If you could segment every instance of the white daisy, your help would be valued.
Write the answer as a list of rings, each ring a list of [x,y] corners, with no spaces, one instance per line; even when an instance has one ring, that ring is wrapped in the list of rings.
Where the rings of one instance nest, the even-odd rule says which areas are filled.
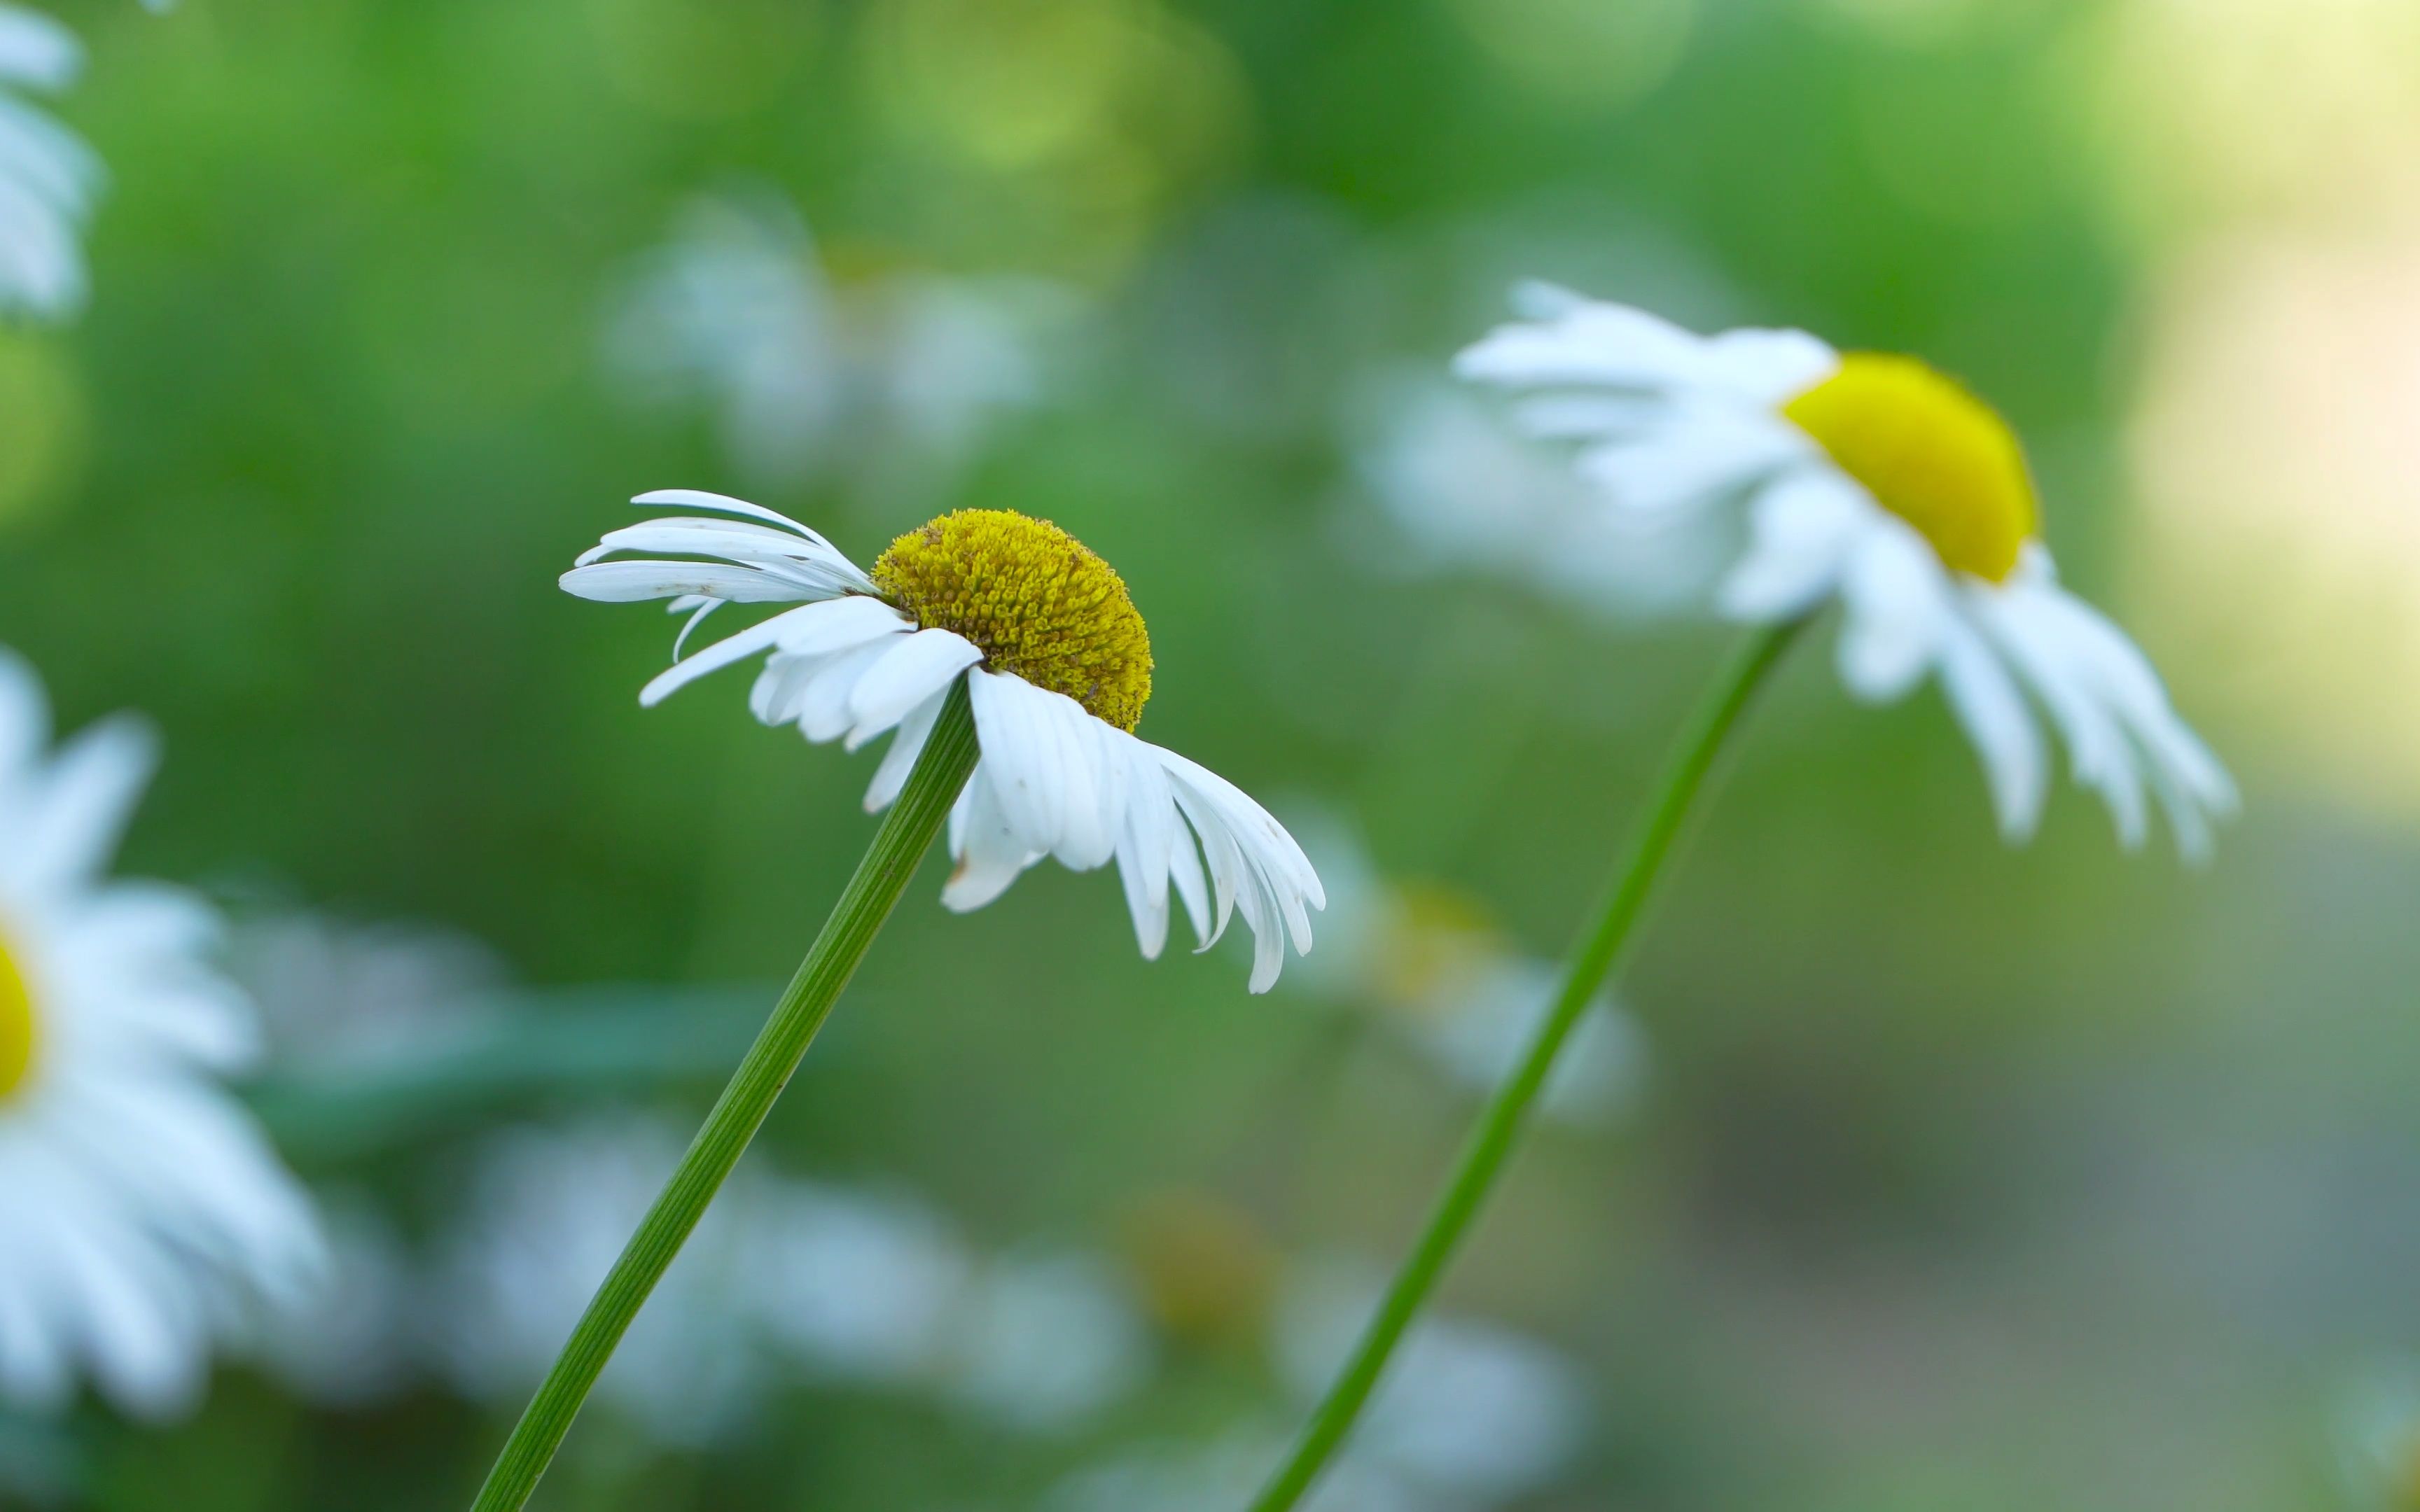
[[[1151,1373],[1153,1352],[1140,1303],[1128,1280],[1106,1261],[1078,1252],[1010,1255],[992,1260],[975,1276],[959,1302],[948,1369],[949,1394],[1002,1428],[1032,1434],[1063,1432],[1079,1426],[1141,1388]]]
[[[489,1140],[468,1184],[466,1203],[442,1243],[422,1326],[438,1369],[468,1396],[503,1401],[520,1397],[543,1378],[595,1286],[604,1276],[680,1155],[683,1137],[666,1122],[636,1114],[599,1114],[566,1127],[520,1127]],[[748,1424],[774,1374],[775,1361],[746,1302],[753,1224],[764,1187],[744,1176],[709,1211],[622,1342],[599,1381],[598,1392],[636,1426],[664,1443],[702,1447]]]
[[[1713,519],[1744,506],[1748,544],[1715,591],[1721,612],[1753,624],[1792,621],[1837,596],[1845,611],[1838,666],[1853,695],[1876,702],[1900,698],[1932,673],[1985,764],[2003,834],[2021,841],[2037,825],[2049,777],[2045,748],[2027,693],[2068,745],[2077,779],[2102,794],[2128,847],[2139,844],[2148,827],[2146,789],[2163,807],[2183,854],[2199,859],[2211,849],[2211,820],[2233,812],[2237,794],[2225,770],[2172,709],[2156,671],[2123,632],[2060,585],[2040,529],[2035,491],[2016,438],[1998,415],[1956,382],[1911,357],[1838,351],[1803,332],[1745,329],[1702,338],[1643,312],[1532,285],[1517,296],[1521,315],[1460,355],[1464,377],[1525,392],[1515,416],[1533,435],[1577,443],[1577,468],[1618,509]]]
[[[295,1303],[317,1273],[321,1248],[310,1205],[247,1113],[219,1086],[218,1074],[244,1066],[257,1049],[252,1006],[204,961],[219,921],[198,900],[161,885],[105,881],[101,873],[152,767],[152,742],[142,725],[123,717],[98,724],[50,754],[47,702],[29,666],[0,651],[0,1397],[45,1407],[62,1402],[85,1372],[121,1408],[156,1416],[188,1406],[200,1388],[213,1343],[235,1336],[256,1303]]]
[[[76,313],[86,296],[86,274],[80,237],[105,176],[97,156],[76,135],[20,97],[24,90],[56,93],[71,85],[81,70],[84,52],[75,36],[47,15],[0,3],[0,313],[57,319]]]
[[[640,257],[613,297],[604,333],[606,365],[634,398],[649,403],[701,404],[715,413],[726,455],[744,474],[768,484],[795,486],[839,463],[861,473],[903,474],[908,486],[940,487],[1003,421],[1042,405],[1060,378],[1043,356],[1051,337],[1075,325],[1078,302],[1073,292],[1040,280],[893,272],[848,282],[834,278],[810,229],[787,202],[769,191],[702,195],[686,208],[671,239]]]
[[[1579,1367],[1553,1348],[1503,1327],[1473,1319],[1431,1316],[1414,1324],[1388,1375],[1381,1381],[1354,1443],[1353,1455],[1416,1485],[1488,1505],[1534,1495],[1566,1473],[1587,1441],[1591,1412]],[[1315,1401],[1379,1307],[1380,1286],[1348,1261],[1305,1266],[1278,1307],[1270,1342],[1280,1375],[1304,1402]]]
[[[642,691],[649,706],[706,673],[768,653],[751,704],[759,719],[854,748],[889,731],[897,732],[865,798],[878,811],[897,797],[955,683],[967,681],[982,755],[950,818],[950,849],[957,863],[942,902],[958,912],[985,905],[1046,855],[1078,872],[1117,860],[1143,955],[1156,959],[1169,933],[1171,886],[1205,950],[1238,910],[1257,939],[1250,990],[1264,992],[1278,979],[1289,933],[1299,953],[1311,947],[1308,908],[1326,906],[1320,882],[1300,847],[1267,811],[1223,778],[1132,734],[1152,687],[1146,626],[1115,571],[1057,526],[1003,510],[959,510],[897,538],[866,574],[814,531],[759,505],[693,490],[660,490],[635,502],[708,509],[746,519],[670,518],[611,532],[562,579],[567,592],[604,602],[668,598],[695,623],[726,603],[804,602],[676,663]],[[712,560],[604,560],[620,553],[675,553]]]
[[[1481,1097],[1501,1086],[1559,995],[1562,971],[1556,964],[1518,953],[1476,902],[1447,887],[1384,876],[1353,827],[1331,820],[1306,833],[1321,862],[1331,903],[1323,920],[1325,949],[1300,974],[1313,995],[1338,1006],[1357,1004],[1454,1084]],[[1579,1021],[1542,1091],[1541,1110],[1551,1119],[1601,1127],[1632,1103],[1643,1084],[1647,1049],[1640,1026],[1607,993]]]

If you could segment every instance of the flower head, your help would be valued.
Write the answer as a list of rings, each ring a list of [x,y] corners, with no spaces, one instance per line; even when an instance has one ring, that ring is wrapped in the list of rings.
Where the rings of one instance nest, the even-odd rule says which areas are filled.
[[[250,1304],[293,1300],[318,1270],[320,1243],[309,1201],[217,1075],[244,1064],[256,1049],[251,1005],[205,962],[218,921],[199,901],[163,886],[105,881],[101,873],[151,768],[150,738],[139,723],[108,720],[49,754],[47,704],[30,668],[0,650],[0,1398],[54,1406],[86,1371],[119,1406],[154,1415],[183,1408],[199,1388],[213,1342],[239,1327]]]
[[[2003,834],[2022,841],[2039,823],[2049,764],[2032,705],[2039,704],[2068,747],[2077,779],[2102,794],[2128,847],[2140,843],[2155,798],[2189,858],[2209,854],[2213,819],[2233,812],[2237,794],[2223,767],[2172,709],[2156,671],[2123,632],[2060,585],[2041,532],[2037,493],[2014,433],[1991,408],[1950,378],[1909,356],[1838,352],[1804,332],[1745,330],[1702,338],[1643,312],[1536,285],[1521,291],[1522,316],[1461,354],[1464,377],[1523,392],[1515,415],[1533,435],[1577,443],[1576,467],[1614,509],[1711,519],[1744,505],[1747,546],[1716,587],[1716,607],[1731,618],[1761,624],[1796,619],[1836,597],[1844,609],[1838,669],[1854,695],[1876,702],[1899,698],[1933,674],[1986,766]]]
[[[1057,526],[1003,510],[960,510],[899,537],[866,574],[817,532],[753,503],[684,489],[641,495],[640,505],[686,505],[742,518],[674,517],[610,532],[562,580],[567,592],[604,602],[668,598],[695,624],[726,603],[800,603],[682,660],[645,687],[641,701],[651,705],[701,675],[764,654],[751,704],[762,722],[797,725],[808,739],[859,745],[897,731],[865,798],[869,811],[886,808],[900,793],[954,684],[966,679],[982,755],[950,818],[950,845],[956,866],[942,901],[960,912],[984,905],[1047,855],[1079,872],[1117,861],[1143,954],[1156,958],[1168,934],[1172,887],[1205,950],[1238,910],[1257,939],[1251,990],[1264,992],[1278,978],[1288,935],[1301,952],[1311,945],[1308,909],[1326,905],[1319,880],[1300,847],[1262,806],[1212,772],[1133,734],[1153,685],[1148,632],[1125,585],[1109,565]]]

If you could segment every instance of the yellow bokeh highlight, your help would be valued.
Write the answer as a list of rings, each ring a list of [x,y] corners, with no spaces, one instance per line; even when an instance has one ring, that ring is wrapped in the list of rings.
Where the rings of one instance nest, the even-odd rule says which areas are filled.
[[[588,0],[589,20],[606,76],[621,94],[653,113],[672,119],[720,119],[746,116],[773,104],[814,52],[823,28],[821,6],[790,0],[714,0],[710,5],[683,0]]]
[[[864,90],[885,136],[902,150],[890,172],[903,215],[934,219],[925,239],[952,242],[962,256],[1051,269],[1105,281],[1123,273],[1172,208],[1233,170],[1242,160],[1250,122],[1249,90],[1240,65],[1218,37],[1156,0],[872,0],[857,37]]]
[[[83,383],[54,340],[39,333],[0,331],[0,530],[37,518],[63,499],[82,476],[88,453],[89,413]]]
[[[2193,676],[2196,701],[2225,715],[2237,745],[2259,748],[2277,775],[2351,809],[2420,824],[2420,702],[2407,692],[2420,682],[2420,201],[2412,202],[2398,230],[2262,228],[2218,238],[2174,260],[2147,324],[2148,353],[2127,442],[2140,504],[2129,540],[2129,616],[2156,645],[2181,648],[2161,661]]]
[[[2035,491],[2018,440],[2000,415],[1954,380],[1916,359],[1892,354],[1850,353],[1834,375],[1788,402],[1783,411],[1883,506],[1919,531],[1951,569],[1993,581],[2004,580],[2016,566],[2024,545],[2040,531]]]
[[[1698,0],[1634,0],[1610,6],[1602,0],[1449,0],[1455,18],[1502,70],[1534,95],[1557,105],[1601,116],[1635,103],[1668,78],[1682,58],[1693,27]]]

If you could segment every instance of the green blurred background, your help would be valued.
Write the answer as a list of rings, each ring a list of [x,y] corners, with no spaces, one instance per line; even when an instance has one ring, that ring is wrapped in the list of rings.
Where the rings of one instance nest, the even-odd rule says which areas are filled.
[[[61,7],[93,55],[63,114],[111,164],[88,314],[69,329],[0,332],[0,637],[43,668],[68,726],[131,705],[163,727],[169,756],[124,865],[212,889],[234,912],[424,921],[486,942],[528,1075],[476,1054],[427,1067],[405,1021],[352,1084],[287,1070],[259,1094],[297,1167],[428,1233],[494,1129],[639,1103],[692,1120],[872,833],[857,801],[871,764],[753,725],[736,673],[643,715],[634,692],[668,656],[668,622],[562,595],[553,579],[646,487],[713,487],[795,513],[866,561],[895,532],[962,502],[1052,517],[1120,568],[1152,627],[1158,688],[1144,727],[1371,865],[1512,955],[1553,957],[1578,924],[1664,741],[1722,650],[1720,633],[1425,561],[1379,494],[1389,407],[1496,317],[1513,277],[1539,273],[1705,326],[1756,320],[1922,354],[1967,378],[2028,436],[2066,577],[2134,630],[2247,787],[2247,813],[2206,874],[2118,850],[2095,804],[2064,792],[2032,848],[2000,845],[1974,763],[1933,694],[1866,711],[1806,652],[1763,709],[1624,986],[1644,1067],[1619,1119],[1542,1129],[1449,1288],[1450,1308],[1552,1343],[1582,1383],[1586,1429],[1551,1474],[1481,1504],[1546,1509],[2271,1509],[2372,1504],[2345,1442],[2420,1335],[2420,19],[2402,0],[190,0],[164,18],[93,0]],[[1140,963],[1111,878],[1045,868],[970,918],[939,909],[938,864],[914,887],[751,1160],[820,1180],[905,1182],[990,1249],[1045,1243],[1112,1257],[1155,1316],[1148,1380],[1068,1432],[1006,1433],[919,1394],[802,1378],[713,1442],[653,1445],[593,1413],[541,1501],[552,1508],[1036,1507],[1089,1462],[1292,1412],[1262,1336],[1271,1256],[1397,1257],[1471,1111],[1469,1097],[1389,1047],[1386,992],[1297,964],[1269,997],[1246,996],[1241,947]],[[14,1425],[0,1446],[64,1504],[212,1512],[462,1504],[518,1405],[421,1372],[366,1400],[332,1402],[237,1361],[188,1423]],[[690,378],[641,305],[716,213],[789,255],[846,327],[840,420],[791,389]],[[1014,371],[953,409],[888,370],[901,289],[1001,293]]]

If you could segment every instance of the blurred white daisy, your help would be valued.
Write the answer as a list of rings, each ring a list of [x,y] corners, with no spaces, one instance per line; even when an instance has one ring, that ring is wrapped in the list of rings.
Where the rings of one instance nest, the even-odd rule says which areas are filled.
[[[679,1158],[685,1141],[668,1123],[637,1115],[599,1116],[566,1127],[508,1129],[482,1149],[461,1209],[442,1242],[425,1295],[429,1346],[439,1369],[467,1395],[500,1401],[518,1400],[543,1378],[585,1305]],[[758,1189],[743,1173],[710,1209],[627,1335],[597,1384],[598,1396],[662,1443],[708,1444],[748,1421],[773,1363],[746,1301],[750,1232]]]
[[[87,279],[81,237],[105,176],[99,159],[80,138],[22,97],[25,91],[58,93],[71,85],[81,71],[84,49],[71,32],[45,15],[13,5],[0,4],[0,313],[51,319],[73,316],[85,301]]]
[[[759,505],[688,489],[641,495],[640,505],[687,505],[747,518],[673,517],[608,533],[562,580],[569,593],[605,602],[668,598],[695,624],[726,603],[804,602],[692,656],[650,682],[641,695],[649,706],[709,671],[769,652],[751,703],[760,720],[855,748],[887,732],[897,732],[865,797],[869,811],[886,808],[899,794],[954,685],[967,681],[982,755],[950,818],[950,849],[957,863],[942,901],[959,912],[983,906],[1046,855],[1078,872],[1117,861],[1143,955],[1156,959],[1168,934],[1172,887],[1205,950],[1238,910],[1257,939],[1250,990],[1264,992],[1279,978],[1288,934],[1302,953],[1311,945],[1308,909],[1326,905],[1319,879],[1299,846],[1266,810],[1221,777],[1132,734],[1152,689],[1148,631],[1123,581],[1106,563],[1055,525],[1004,510],[960,510],[900,536],[865,573],[814,531]],[[632,553],[673,553],[713,560],[605,560]]]
[[[1621,510],[1717,520],[1745,504],[1747,546],[1715,590],[1720,611],[1741,621],[1774,624],[1802,616],[1837,596],[1844,610],[1838,666],[1853,695],[1876,702],[1899,698],[1933,674],[1986,767],[2002,832],[2013,841],[2031,835],[2042,807],[2050,767],[2028,692],[2067,744],[2077,780],[2101,792],[2128,847],[2139,844],[2148,827],[2146,791],[2163,806],[2182,853],[2198,859],[2211,849],[2211,820],[2233,812],[2237,794],[2225,770],[2172,709],[2157,672],[2123,632],[2060,585],[2040,531],[2037,496],[2018,442],[2003,419],[1956,382],[1911,357],[1836,350],[1806,332],[1745,329],[1702,338],[1641,311],[1532,285],[1518,294],[1521,316],[1464,351],[1456,364],[1464,377],[1525,392],[1514,416],[1532,435],[1578,443],[1577,471]]]
[[[1483,1097],[1503,1083],[1556,998],[1563,973],[1554,963],[1519,953],[1477,902],[1450,887],[1385,875],[1352,825],[1325,818],[1305,834],[1320,863],[1331,902],[1323,922],[1323,949],[1303,970],[1304,986],[1326,1000],[1360,1007],[1451,1083]],[[1602,1127],[1632,1104],[1645,1077],[1647,1049],[1637,1023],[1606,994],[1580,1020],[1543,1090],[1541,1108],[1551,1119]]]
[[[1504,1328],[1466,1319],[1434,1318],[1419,1322],[1381,1386],[1360,1432],[1302,1504],[1309,1512],[1463,1512],[1528,1503],[1565,1478],[1585,1442],[1589,1419],[1587,1395],[1576,1366],[1552,1348]],[[1289,1442],[1281,1427],[1254,1419],[1204,1444],[1161,1443],[1128,1450],[1072,1474],[1043,1501],[1047,1512],[1218,1512],[1249,1504]],[[1265,1322],[1268,1350],[1284,1388],[1304,1402],[1313,1400],[1378,1304],[1379,1288],[1356,1266],[1325,1262],[1297,1267]]]
[[[1577,1367],[1554,1349],[1506,1328],[1468,1319],[1429,1317],[1414,1324],[1357,1428],[1351,1457],[1424,1489],[1481,1504],[1495,1504],[1544,1490],[1569,1469],[1585,1441],[1590,1413],[1586,1390]],[[1316,1400],[1375,1312],[1383,1289],[1373,1279],[1344,1264],[1315,1264],[1303,1269],[1277,1307],[1272,1340],[1280,1375],[1306,1403]]]
[[[701,196],[684,211],[671,239],[640,259],[613,297],[604,343],[608,368],[641,403],[701,403],[715,411],[726,453],[742,474],[764,484],[788,486],[843,464],[861,471],[912,466],[925,488],[944,484],[1001,420],[1042,404],[1057,382],[1042,355],[1074,320],[1078,301],[1068,290],[1038,280],[893,273],[856,282],[835,281],[806,225],[787,204],[769,191]]]
[[[785,1180],[756,1202],[744,1270],[745,1296],[772,1340],[819,1377],[908,1386],[931,1382],[941,1369],[954,1316],[974,1271],[974,1261],[944,1215],[922,1200],[900,1193],[854,1190]]]
[[[1061,1432],[1094,1416],[1140,1387],[1148,1378],[1152,1362],[1150,1339],[1140,1299],[1125,1275],[1096,1256],[1070,1252],[1006,1255],[985,1266],[962,1299],[954,1324],[947,1390],[991,1423],[1025,1433]]]
[[[2420,1506],[2420,1372],[2408,1365],[2376,1371],[2350,1395],[2339,1413],[2338,1432],[2340,1459],[2345,1481],[2356,1506],[2371,1512],[2412,1512]]]
[[[466,934],[431,925],[355,922],[309,913],[290,913],[242,920],[228,940],[228,969],[258,1005],[272,1062],[282,1071],[325,1074],[391,1064],[396,1057],[465,1044],[498,1022],[497,993],[506,975],[492,949]]]
[[[418,1280],[411,1253],[391,1221],[367,1193],[349,1188],[323,1194],[319,1201],[328,1253],[325,1278],[300,1305],[274,1310],[263,1319],[250,1349],[274,1375],[305,1399],[337,1409],[354,1409],[390,1400],[410,1385],[416,1374],[415,1346],[423,1336],[417,1314]]]
[[[1531,583],[1590,610],[1631,617],[1672,612],[1699,598],[1722,567],[1725,541],[1685,520],[1602,508],[1594,491],[1466,390],[1435,379],[1388,381],[1373,389],[1363,403],[1354,460],[1358,479],[1408,548],[1414,571],[1462,579],[1476,569]]]
[[[1279,1430],[1247,1426],[1207,1444],[1158,1443],[1129,1450],[1071,1474],[1043,1499],[1044,1512],[1229,1512],[1249,1504],[1286,1442]],[[1442,1498],[1349,1451],[1326,1473],[1302,1503],[1304,1512],[1473,1512],[1472,1504],[1458,1498]]]
[[[259,1305],[291,1305],[307,1293],[322,1255],[310,1203],[219,1076],[248,1065],[258,1048],[252,1006],[206,961],[219,920],[199,900],[162,885],[106,881],[105,868],[153,766],[153,742],[142,724],[123,717],[93,726],[52,754],[46,700],[31,668],[0,650],[0,1397],[41,1408],[60,1405],[85,1372],[122,1409],[152,1416],[182,1410],[199,1394],[213,1344],[231,1340]]]

